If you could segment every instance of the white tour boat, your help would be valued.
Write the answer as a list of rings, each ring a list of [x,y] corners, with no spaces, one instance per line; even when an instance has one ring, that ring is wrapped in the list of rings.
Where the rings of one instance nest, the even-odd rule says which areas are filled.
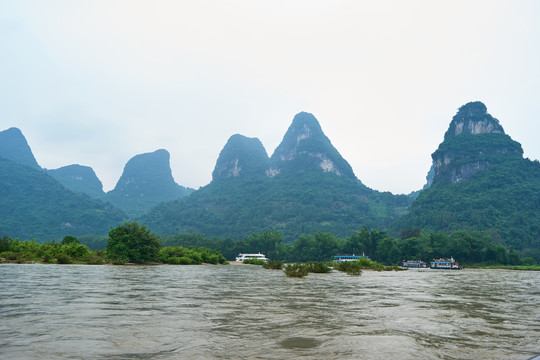
[[[268,261],[264,254],[258,253],[257,254],[253,253],[249,253],[243,254],[245,253],[238,253],[240,254],[236,257],[236,261],[238,262],[242,262],[247,259],[253,259],[264,260],[265,262]]]

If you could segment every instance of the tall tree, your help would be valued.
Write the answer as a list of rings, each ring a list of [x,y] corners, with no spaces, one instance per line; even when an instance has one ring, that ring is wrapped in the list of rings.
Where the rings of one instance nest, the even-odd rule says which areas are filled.
[[[143,263],[156,260],[161,245],[161,241],[158,236],[152,233],[145,225],[141,226],[136,222],[126,222],[116,228],[109,231],[109,237],[106,249],[108,256],[114,261],[123,263],[128,262],[139,263]]]

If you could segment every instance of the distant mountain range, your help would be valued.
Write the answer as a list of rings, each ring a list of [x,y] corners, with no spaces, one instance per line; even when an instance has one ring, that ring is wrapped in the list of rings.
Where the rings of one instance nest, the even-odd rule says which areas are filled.
[[[91,167],[78,165],[71,165],[52,170],[46,172],[72,191],[86,193],[94,198],[109,202],[123,211],[131,218],[139,216],[150,210],[154,206],[164,201],[168,201],[189,195],[194,189],[184,187],[177,184],[173,179],[170,167],[170,156],[168,151],[161,149],[154,152],[137,155],[128,161],[121,176],[114,189],[105,193],[101,182],[96,175]]]
[[[132,219],[142,214],[161,202],[173,200],[190,194],[194,189],[185,188],[174,182],[169,163],[169,153],[165,150],[158,150],[152,153],[137,155],[128,162],[114,190],[104,193],[102,184],[91,167],[74,164],[51,170],[42,169],[38,164],[22,133],[16,127],[0,132],[0,191],[3,205],[0,210],[0,236],[7,235],[29,239],[49,240],[67,235],[105,235],[113,227],[125,220]]]
[[[211,183],[187,197],[159,205],[142,217],[141,221],[157,232],[166,234],[198,232],[210,236],[238,238],[264,231],[279,230],[288,241],[294,240],[300,235],[318,231],[331,232],[340,236],[346,236],[362,227],[386,228],[396,219],[405,213],[412,200],[409,196],[378,192],[366,187],[355,176],[350,165],[346,162],[324,134],[318,122],[312,114],[302,112],[296,115],[282,141],[270,158],[259,140],[238,135],[233,135],[222,150],[216,164]]]
[[[483,231],[497,241],[540,257],[540,163],[523,158],[522,146],[506,135],[500,123],[488,113],[485,104],[472,102],[461,107],[452,120],[443,141],[432,155],[433,163],[424,188],[407,196],[376,191],[365,186],[355,175],[351,167],[332,144],[313,115],[303,112],[295,116],[281,143],[270,157],[259,140],[237,134],[230,137],[217,159],[210,184],[195,191],[175,183],[170,170],[169,153],[163,149],[133,157],[127,164],[114,190],[104,194],[101,183],[90,166],[72,165],[53,170],[43,170],[37,163],[22,133],[14,127],[0,133],[0,192],[5,206],[0,215],[0,235],[46,240],[66,234],[75,235],[105,235],[109,227],[127,219],[136,219],[160,234],[195,233],[224,238],[238,239],[256,232],[278,230],[290,242],[302,235],[320,231],[346,236],[362,227],[385,229],[395,234],[418,228],[433,231]]]

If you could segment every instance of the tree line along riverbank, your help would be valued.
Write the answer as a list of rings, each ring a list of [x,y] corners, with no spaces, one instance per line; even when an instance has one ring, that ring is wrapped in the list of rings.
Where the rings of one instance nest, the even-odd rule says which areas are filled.
[[[31,262],[69,264],[69,263],[96,264],[156,263],[189,265],[206,263],[215,264],[223,264],[241,252],[263,252],[269,259],[287,262],[329,262],[334,254],[365,254],[375,261],[385,265],[398,265],[404,260],[411,259],[429,261],[435,258],[452,256],[462,264],[480,266],[515,266],[532,267],[537,266],[539,254],[532,252],[524,257],[517,251],[493,240],[489,233],[458,231],[449,234],[443,233],[429,233],[414,229],[403,233],[397,239],[385,232],[364,227],[345,238],[338,238],[332,234],[318,232],[314,234],[302,235],[293,243],[285,243],[280,233],[275,231],[254,234],[237,241],[204,236],[200,234],[178,234],[162,238],[143,225],[130,221],[110,230],[103,247],[99,249],[92,249],[75,237],[67,236],[58,242],[54,241],[41,244],[34,241],[23,241],[4,236],[0,240],[0,262],[26,263]]]

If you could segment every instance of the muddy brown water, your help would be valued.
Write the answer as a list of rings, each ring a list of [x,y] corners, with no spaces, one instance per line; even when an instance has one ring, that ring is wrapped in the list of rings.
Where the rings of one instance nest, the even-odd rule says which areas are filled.
[[[494,270],[430,271],[377,272],[365,270],[361,276],[350,276],[342,273],[312,274],[302,279],[287,278],[282,271],[264,269],[256,266],[125,266],[29,265],[1,264],[0,269],[0,359],[339,359],[527,359],[540,352],[540,272]]]

